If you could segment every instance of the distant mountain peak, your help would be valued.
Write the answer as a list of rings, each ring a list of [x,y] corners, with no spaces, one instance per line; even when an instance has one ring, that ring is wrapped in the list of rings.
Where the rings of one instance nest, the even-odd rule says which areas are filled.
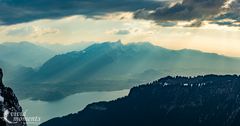
[[[12,64],[18,66],[34,67],[38,67],[39,66],[50,58],[55,55],[55,52],[46,48],[35,44],[30,42],[23,41],[21,42],[8,42],[0,44],[0,59],[10,64]]]
[[[100,50],[104,51],[102,50],[113,49],[114,49],[124,46],[121,41],[116,41],[118,42],[110,42],[96,43],[92,45],[85,49],[83,50],[87,51],[91,51],[92,50],[93,51]]]
[[[149,49],[157,47],[156,48],[166,49],[159,46],[156,46],[149,42],[132,42],[125,44],[123,44],[121,40],[119,40],[115,42],[110,42],[96,43],[91,46],[90,46],[84,50],[92,49],[96,49],[99,48],[97,49],[101,48],[106,49],[108,48],[115,49],[123,47],[124,49],[124,47],[128,47],[139,48],[139,47]]]
[[[116,43],[122,43],[122,40],[120,38],[117,42],[116,40]]]
[[[4,45],[31,45],[36,46],[34,43],[26,41],[22,41],[18,42],[7,42],[1,43]]]

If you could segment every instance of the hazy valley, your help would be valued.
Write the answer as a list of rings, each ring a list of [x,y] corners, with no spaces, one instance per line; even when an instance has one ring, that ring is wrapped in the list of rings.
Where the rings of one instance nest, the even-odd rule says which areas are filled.
[[[240,126],[240,41],[240,0],[102,0],[0,0],[0,67],[3,71],[0,71],[0,126],[109,126],[222,126]]]
[[[74,51],[58,53],[50,50],[51,55],[46,58],[37,55],[46,55],[40,51],[42,50],[49,50],[44,47],[27,43],[20,43],[13,46],[23,48],[27,45],[28,49],[30,44],[36,52],[30,52],[35,55],[27,56],[28,52],[17,54],[27,58],[29,61],[39,59],[43,64],[36,67],[31,67],[27,64],[32,63],[33,66],[36,63],[30,62],[24,64],[25,61],[17,61],[20,59],[9,57],[11,59],[15,59],[15,64],[10,67],[10,63],[3,63],[5,62],[9,62],[7,55],[3,59],[2,66],[6,66],[7,76],[7,81],[13,88],[21,99],[28,98],[39,99],[49,101],[58,100],[64,97],[75,93],[93,91],[107,91],[127,89],[140,84],[155,80],[155,79],[169,75],[180,75],[191,76],[209,74],[234,74],[240,72],[240,62],[239,58],[235,58],[223,56],[212,53],[205,53],[200,51],[184,49],[182,50],[171,50],[150,44],[146,42],[138,43],[123,44],[120,42],[104,42],[90,45],[90,46],[84,49],[77,49],[80,51]],[[5,50],[1,50],[4,55],[17,53],[10,50],[11,44]],[[36,48],[41,48],[38,50],[34,49]],[[22,63],[20,65],[16,63]]]

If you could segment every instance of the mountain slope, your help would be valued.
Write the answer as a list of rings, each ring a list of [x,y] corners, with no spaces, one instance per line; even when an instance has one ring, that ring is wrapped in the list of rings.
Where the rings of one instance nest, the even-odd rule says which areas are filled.
[[[236,126],[240,124],[239,117],[240,119],[240,113],[239,109],[240,103],[239,95],[240,87],[240,76],[234,75],[232,76],[228,75],[224,76],[210,75],[205,76],[200,76],[192,78],[182,77],[168,77],[155,81],[150,84],[140,86],[132,88],[128,96],[118,99],[114,101],[94,103],[89,105],[83,110],[77,113],[50,120],[40,125],[41,126],[64,126],[68,125],[75,126],[127,126],[157,126],[161,125],[166,126],[211,126],[215,125],[220,126]]]
[[[18,65],[28,67],[37,67],[41,65],[50,58],[55,55],[55,52],[52,51],[48,49],[28,42],[20,42],[18,43],[4,43],[0,44],[0,59],[13,65],[18,66]]]
[[[174,51],[166,49],[146,43],[139,43],[124,45],[119,42],[117,43],[107,43],[97,44],[93,45],[86,49],[82,51],[76,52],[72,52],[65,54],[56,56],[51,59],[44,64],[39,70],[38,75],[43,76],[42,79],[64,81],[59,79],[59,77],[63,77],[65,81],[77,81],[88,78],[93,79],[106,78],[104,79],[120,77],[126,78],[132,75],[140,74],[150,69],[161,70],[165,69],[166,70],[192,70],[196,69],[200,72],[214,72],[231,73],[240,72],[240,68],[238,68],[240,65],[240,60],[232,58],[222,56],[215,54],[205,53],[198,51],[186,50]]]

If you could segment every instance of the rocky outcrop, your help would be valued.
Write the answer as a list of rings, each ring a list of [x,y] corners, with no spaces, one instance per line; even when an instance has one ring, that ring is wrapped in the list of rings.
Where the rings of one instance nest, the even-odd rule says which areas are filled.
[[[0,67],[0,119],[0,126],[26,126],[26,123],[22,109],[18,102],[18,100],[13,91],[11,88],[7,87],[4,86],[2,81],[3,75],[2,69]]]

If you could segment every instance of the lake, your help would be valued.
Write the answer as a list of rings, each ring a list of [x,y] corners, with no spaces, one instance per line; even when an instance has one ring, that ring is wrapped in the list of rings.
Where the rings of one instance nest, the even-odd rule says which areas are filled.
[[[68,96],[61,100],[52,102],[39,101],[27,99],[23,100],[20,101],[20,105],[22,106],[23,110],[23,112],[26,112],[26,117],[32,119],[30,118],[34,117],[38,118],[35,122],[28,122],[28,125],[33,126],[39,125],[39,124],[55,117],[59,117],[70,114],[71,113],[75,113],[83,109],[89,104],[95,102],[104,101],[108,101],[113,100],[117,98],[125,96],[129,93],[129,89],[125,89],[127,90],[114,91],[98,92],[93,92],[79,93],[72,95]]]

